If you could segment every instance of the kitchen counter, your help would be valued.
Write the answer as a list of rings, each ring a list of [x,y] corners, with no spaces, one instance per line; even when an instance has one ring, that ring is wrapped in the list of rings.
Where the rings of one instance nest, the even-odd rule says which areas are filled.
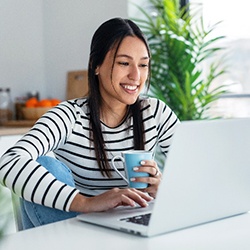
[[[29,131],[30,127],[8,127],[0,126],[0,136],[16,135],[20,135],[24,134]]]
[[[35,121],[22,120],[18,121],[14,120],[13,121],[9,121],[4,124],[5,125],[0,126],[0,136],[13,135],[21,135],[26,133],[27,132],[28,132],[35,122]]]

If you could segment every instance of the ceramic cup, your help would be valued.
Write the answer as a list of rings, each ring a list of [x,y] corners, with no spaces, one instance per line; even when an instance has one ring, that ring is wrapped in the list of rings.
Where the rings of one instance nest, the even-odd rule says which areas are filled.
[[[133,170],[135,166],[136,167],[141,166],[141,161],[145,160],[149,160],[153,159],[153,152],[149,151],[139,150],[132,150],[130,151],[124,151],[121,156],[117,156],[113,157],[111,161],[113,169],[117,172],[120,177],[125,180],[129,187],[139,189],[143,189],[147,187],[148,185],[147,183],[139,182],[134,182],[130,181],[131,178],[138,177],[146,177],[150,175],[148,173],[140,172],[136,172]],[[123,162],[125,170],[126,176],[125,176],[117,169],[115,160],[120,160]]]

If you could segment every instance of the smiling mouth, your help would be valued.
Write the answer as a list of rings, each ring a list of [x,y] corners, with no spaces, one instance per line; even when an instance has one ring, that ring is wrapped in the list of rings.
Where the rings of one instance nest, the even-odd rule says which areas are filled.
[[[133,91],[137,90],[139,86],[135,85],[125,85],[121,84],[122,87],[126,90]]]

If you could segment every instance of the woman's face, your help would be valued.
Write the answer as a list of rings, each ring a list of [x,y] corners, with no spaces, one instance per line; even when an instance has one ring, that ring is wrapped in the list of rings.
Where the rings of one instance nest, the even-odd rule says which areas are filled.
[[[98,74],[100,90],[101,95],[104,102],[107,103],[113,107],[118,107],[121,105],[129,105],[133,104],[137,100],[138,96],[143,89],[148,76],[149,58],[148,52],[146,47],[144,43],[139,38],[135,37],[127,36],[121,43],[114,60],[115,49],[110,50],[106,55],[103,63],[95,70]]]

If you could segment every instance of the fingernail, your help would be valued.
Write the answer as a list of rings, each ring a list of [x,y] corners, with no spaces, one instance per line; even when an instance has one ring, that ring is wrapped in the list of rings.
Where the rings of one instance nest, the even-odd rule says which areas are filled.
[[[143,165],[145,164],[145,161],[142,161],[140,162],[142,166]]]
[[[134,171],[138,171],[140,169],[138,167],[134,167],[133,169]]]
[[[135,178],[130,178],[130,181],[135,181]]]

